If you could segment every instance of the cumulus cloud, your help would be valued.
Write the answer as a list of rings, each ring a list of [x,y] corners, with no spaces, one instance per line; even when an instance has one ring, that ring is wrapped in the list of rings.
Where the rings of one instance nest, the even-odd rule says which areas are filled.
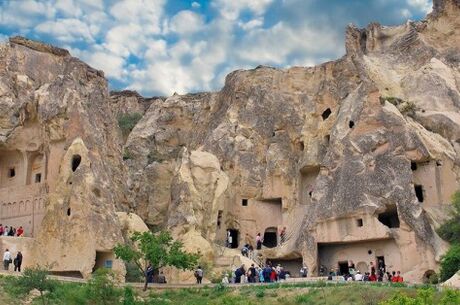
[[[103,70],[116,89],[135,89],[146,95],[169,95],[175,92],[182,93],[205,90],[217,90],[222,86],[226,74],[236,69],[251,68],[260,64],[284,67],[295,65],[312,65],[344,55],[344,28],[350,22],[363,26],[372,21],[377,21],[383,24],[396,24],[404,22],[407,18],[418,19],[431,10],[431,0],[351,0],[347,1],[339,0],[212,0],[206,5],[198,0],[190,3],[189,9],[172,5],[166,0],[5,0],[0,2],[0,41],[8,36],[20,34],[70,49],[71,54],[80,58],[96,68]]]

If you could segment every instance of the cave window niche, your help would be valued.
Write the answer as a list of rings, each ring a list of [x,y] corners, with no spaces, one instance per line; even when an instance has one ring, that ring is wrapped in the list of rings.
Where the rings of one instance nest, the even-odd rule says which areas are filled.
[[[414,188],[416,196],[419,202],[423,202],[424,200],[423,190],[423,186],[421,185],[414,185]]]
[[[13,167],[14,168],[10,168],[8,172],[8,177],[12,178],[15,177],[16,173],[15,172],[15,168]]]
[[[71,209],[70,206],[67,210],[66,214],[68,215],[66,216],[71,216]]]
[[[72,171],[75,172],[78,168],[81,162],[81,156],[79,155],[75,155],[72,157],[71,168],[72,166]]]
[[[325,138],[326,143],[329,144],[330,142],[330,135],[326,135]]]
[[[400,227],[400,223],[397,210],[396,205],[391,205],[393,206],[388,207],[387,210],[382,213],[378,214],[378,219],[381,223],[389,228],[398,228]]]
[[[442,161],[441,160],[437,160],[436,162],[436,166],[441,167],[442,165]]]
[[[248,206],[248,199],[242,199],[242,206]]]
[[[217,226],[220,230],[221,227],[221,224],[223,211],[221,210],[218,211],[217,220]]]
[[[298,143],[298,147],[300,151],[304,151],[305,147],[304,143],[305,142],[301,141]]]
[[[415,162],[411,162],[411,170],[413,171],[417,170],[417,163]]]
[[[42,176],[41,173],[37,173],[35,176],[35,183],[40,183],[41,181]]]
[[[322,116],[321,114],[323,120],[326,120],[331,114],[332,113],[330,108],[327,108],[322,114]]]
[[[349,123],[349,127],[350,129],[354,127],[355,125],[354,121],[350,120]]]
[[[363,227],[363,219],[361,218],[359,219],[358,220],[357,218],[356,223],[358,227]]]

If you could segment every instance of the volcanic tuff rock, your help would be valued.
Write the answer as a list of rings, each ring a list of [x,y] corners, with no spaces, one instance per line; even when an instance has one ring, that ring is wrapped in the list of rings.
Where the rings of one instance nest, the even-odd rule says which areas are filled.
[[[186,193],[185,200],[181,190],[193,188],[194,181],[179,181],[175,178],[183,167],[182,155],[197,151],[215,155],[228,180],[221,226],[214,226],[216,242],[221,243],[226,239],[226,229],[238,229],[241,243],[248,237],[253,242],[256,233],[264,230],[255,212],[240,205],[243,198],[255,205],[281,198],[282,205],[278,221],[272,220],[276,227],[286,226],[290,240],[283,246],[262,251],[264,257],[273,259],[302,257],[311,270],[317,270],[317,263],[336,242],[348,241],[370,247],[375,245],[363,243],[378,240],[390,240],[401,253],[397,258],[386,256],[411,279],[420,279],[427,269],[437,269],[437,262],[447,246],[437,235],[433,229],[446,218],[446,208],[452,193],[459,187],[460,125],[460,70],[460,16],[459,1],[434,1],[434,11],[425,20],[388,28],[375,23],[362,30],[350,25],[346,34],[346,55],[341,59],[310,68],[276,69],[262,66],[248,71],[235,71],[227,76],[224,88],[220,92],[183,95],[175,95],[158,104],[153,104],[129,136],[125,147],[134,157],[127,162],[130,176],[128,183],[133,206],[148,223],[159,226],[177,226],[181,218],[184,230],[190,227],[189,214],[198,219],[195,209],[191,215],[186,209],[177,209],[176,204],[190,201],[189,209],[203,204],[203,199]],[[212,199],[207,199],[209,209],[202,214],[204,224],[191,226],[211,241],[209,222],[214,222],[219,216],[204,217],[214,207]],[[396,212],[400,222],[397,228],[382,223],[377,218]],[[215,185],[200,191],[203,196],[213,196]],[[376,252],[387,253],[383,244],[375,244]],[[415,187],[422,187],[423,198],[417,197]],[[358,219],[365,222],[363,228],[354,228]]]
[[[233,233],[233,245],[253,242],[258,231],[267,238],[259,257],[282,262],[287,266],[304,263],[314,275],[321,264],[334,269],[343,261],[353,260],[359,268],[367,269],[369,262],[384,257],[387,268],[400,269],[408,280],[420,280],[426,271],[437,270],[439,258],[448,247],[433,230],[446,218],[451,194],[460,187],[460,3],[456,0],[434,0],[434,11],[425,20],[388,28],[375,23],[362,30],[350,25],[346,33],[346,55],[338,60],[307,68],[276,69],[262,66],[252,70],[238,70],[228,75],[221,92],[177,95],[164,99],[147,99],[130,91],[108,93],[102,74],[57,48],[19,38],[11,39],[9,44],[0,46],[0,158],[17,150],[24,153],[37,152],[45,154],[48,166],[47,183],[49,190],[44,219],[33,246],[52,249],[42,252],[51,261],[62,260],[59,271],[78,271],[87,276],[94,264],[94,256],[109,250],[120,240],[127,215],[114,213],[121,210],[135,212],[153,229],[168,228],[192,250],[198,249],[217,264],[222,245],[227,239],[227,229]],[[117,116],[141,112],[142,117],[124,142],[116,125]],[[73,252],[78,246],[90,253],[78,267]],[[83,158],[79,169],[71,172],[69,161],[77,154]],[[281,246],[276,239],[276,231],[286,226],[286,240]]]

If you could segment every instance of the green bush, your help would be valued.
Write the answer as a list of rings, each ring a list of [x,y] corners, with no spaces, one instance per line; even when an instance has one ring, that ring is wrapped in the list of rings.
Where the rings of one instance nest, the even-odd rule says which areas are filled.
[[[25,296],[31,291],[35,289],[39,291],[41,303],[44,305],[48,304],[49,302],[48,294],[54,290],[57,284],[51,280],[47,277],[48,273],[48,269],[43,267],[37,266],[38,267],[26,268],[21,276],[17,278],[10,280],[7,286],[7,291],[11,294],[17,296]]]
[[[441,299],[439,304],[442,305],[456,305],[460,304],[460,291],[458,290],[452,290],[448,289],[444,291]]]
[[[451,277],[458,271],[459,271],[460,265],[460,244],[452,244],[450,248],[447,252],[442,258],[441,260],[441,264],[440,277],[442,281],[446,281],[447,280]]]
[[[115,285],[115,281],[113,272],[111,270],[104,268],[96,270],[93,276],[88,282],[86,286],[88,303],[92,305],[111,305],[118,304],[121,296],[121,291]]]
[[[130,135],[129,134],[142,117],[142,114],[138,113],[128,113],[126,114],[120,115],[118,118],[118,124],[124,136]]]
[[[452,218],[450,219],[438,228],[437,233],[445,240],[451,243],[460,243],[460,192],[456,192],[453,196],[452,200],[452,204],[453,208]]]
[[[299,304],[305,305],[314,304],[314,299],[313,301],[312,295],[308,294],[300,294],[295,297],[295,301],[298,305]]]
[[[135,264],[131,262],[129,262],[125,264],[126,268],[126,272],[125,281],[130,283],[143,282],[143,274]]]

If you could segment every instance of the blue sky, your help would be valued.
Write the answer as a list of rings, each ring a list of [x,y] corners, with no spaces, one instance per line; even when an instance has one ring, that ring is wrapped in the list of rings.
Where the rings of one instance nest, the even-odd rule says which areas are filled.
[[[97,69],[103,70],[110,83],[111,90],[134,89],[146,96],[216,90],[222,87],[226,74],[237,69],[248,69],[260,65],[287,67],[296,65],[309,66],[341,57],[344,53],[344,28],[350,23],[363,27],[373,20],[385,25],[396,25],[406,21],[422,19],[431,9],[431,0],[194,0],[13,0],[0,0],[0,41],[12,35],[20,35],[39,40],[69,49],[72,55],[78,57]]]

